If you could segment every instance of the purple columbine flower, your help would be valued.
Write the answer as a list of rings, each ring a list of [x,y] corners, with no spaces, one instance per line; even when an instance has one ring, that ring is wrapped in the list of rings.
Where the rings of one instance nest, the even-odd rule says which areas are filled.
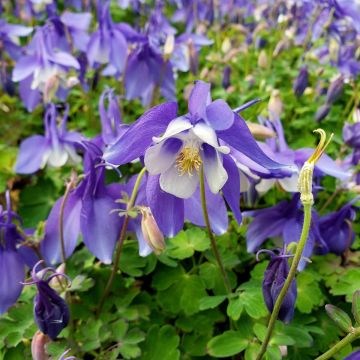
[[[69,109],[67,105],[59,127],[57,124],[57,118],[59,114],[55,104],[50,103],[47,107],[44,118],[45,135],[34,135],[26,139],[21,143],[15,167],[15,172],[22,174],[30,174],[35,172],[40,169],[44,168],[46,164],[52,167],[60,167],[64,165],[68,162],[73,163],[78,163],[82,160],[76,151],[79,147],[79,143],[84,139],[82,135],[76,132],[67,132],[66,125]]]
[[[102,74],[109,75],[121,74],[124,69],[127,57],[128,47],[127,39],[134,40],[138,35],[129,25],[122,23],[117,24],[112,21],[110,10],[110,1],[106,1],[102,4],[99,0],[97,9],[99,28],[91,36],[90,40],[87,47],[87,55],[90,66],[93,67],[97,64],[107,64],[107,65]]]
[[[220,189],[238,221],[241,222],[241,215],[239,210],[240,188],[240,180],[239,173],[231,156],[230,146],[238,151],[243,153],[251,159],[274,172],[283,171],[284,166],[268,158],[260,149],[242,118],[233,112],[227,104],[222,100],[211,101],[209,84],[197,81],[189,99],[188,107],[189,113],[182,116],[177,116],[177,107],[175,103],[167,103],[154,107],[143,115],[139,120],[129,127],[128,131],[115,143],[106,150],[104,156],[105,161],[117,165],[121,165],[143,156],[145,164],[150,174],[147,186],[147,198],[151,209],[162,231],[168,236],[173,236],[182,228],[184,220],[184,199],[192,200],[198,195],[199,173],[200,167],[203,166],[209,193],[216,198]]]
[[[284,250],[277,250],[278,254],[269,250],[260,251],[257,253],[266,252],[271,255],[270,261],[265,271],[262,285],[262,289],[265,303],[270,313],[272,312],[276,301],[283,287],[290,268],[288,262],[290,255],[286,255]],[[294,278],[289,289],[285,296],[279,312],[278,318],[285,323],[288,323],[292,320],[294,313],[297,294],[296,280]]]
[[[31,274],[33,280],[22,284],[29,285],[36,284],[38,292],[34,299],[34,319],[42,333],[49,336],[53,341],[67,325],[70,318],[70,314],[68,306],[64,299],[56,293],[56,291],[50,287],[49,282],[53,277],[64,276],[70,281],[68,277],[62,273],[58,273],[52,268],[45,268],[38,272],[37,273],[38,266],[45,261],[41,260],[33,267]],[[50,276],[47,276],[48,271],[52,273]]]
[[[359,198],[355,198],[342,207],[340,210],[330,213],[320,218],[319,225],[320,232],[327,245],[330,252],[340,255],[351,246],[355,238],[355,233],[353,229],[353,221],[355,220],[358,207],[353,204],[360,199]]]
[[[247,247],[247,252],[254,252],[269,238],[274,238],[281,237],[283,241],[284,246],[299,241],[303,222],[303,212],[299,193],[293,195],[291,202],[284,200],[274,206],[262,209],[243,212],[244,217],[253,217],[253,221],[249,224],[246,235]],[[313,209],[313,218],[310,229],[308,239],[303,252],[303,257],[310,258],[314,250],[324,253],[328,251],[327,244],[323,239],[319,230],[319,222],[317,213]],[[299,270],[304,269],[306,262],[302,259],[299,264]]]
[[[76,246],[79,235],[82,233],[84,242],[87,247],[98,259],[107,264],[111,264],[114,247],[120,231],[123,219],[117,216],[113,211],[116,207],[116,201],[121,193],[122,187],[118,184],[105,185],[105,167],[100,163],[102,152],[100,148],[93,142],[84,142],[83,145],[85,150],[84,165],[84,169],[85,177],[75,189],[70,192],[64,208],[64,231],[65,253],[66,257],[70,256],[73,252]],[[52,209],[47,220],[45,230],[45,237],[41,244],[41,251],[47,263],[52,264],[60,263],[61,257],[59,226],[59,218],[61,206],[63,198],[57,200]]]
[[[40,92],[45,94],[48,99],[49,93],[67,89],[68,85],[66,77],[69,70],[72,68],[77,70],[80,67],[78,62],[73,56],[66,52],[59,51],[55,51],[56,47],[55,38],[51,25],[47,24],[42,27],[38,27],[34,36],[27,48],[27,54],[19,59],[14,68],[12,78],[14,82],[20,82],[20,96],[29,111],[33,110],[40,100]]]

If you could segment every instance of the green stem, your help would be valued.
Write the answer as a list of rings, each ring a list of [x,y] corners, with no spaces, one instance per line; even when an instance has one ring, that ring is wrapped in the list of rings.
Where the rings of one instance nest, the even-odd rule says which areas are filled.
[[[125,217],[118,241],[118,246],[116,251],[115,258],[112,270],[106,286],[98,305],[96,315],[96,319],[98,319],[100,315],[104,305],[106,299],[110,291],[118,269],[121,252],[126,235],[127,229],[130,219],[129,215],[126,213]],[[129,201],[127,205],[127,212],[133,208],[136,198],[140,184],[142,178],[146,171],[145,166],[140,172],[137,178]]]
[[[312,207],[312,203],[310,202],[308,203],[303,203],[304,209],[304,221],[301,236],[298,244],[296,250],[289,272],[283,287],[277,299],[269,321],[267,332],[259,353],[256,360],[261,360],[266,351],[269,342],[281,307],[283,301],[292,282],[295,277],[298,265],[301,259],[302,253],[307,240],[310,227],[311,223]]]
[[[355,329],[340,341],[337,343],[330,349],[325,353],[315,359],[316,360],[326,360],[332,358],[336,353],[356,339],[360,337],[360,328],[355,328]]]
[[[200,187],[201,199],[203,214],[205,222],[208,232],[211,244],[212,250],[214,254],[222,275],[225,287],[229,295],[232,293],[232,288],[221,258],[217,245],[216,240],[211,228],[206,202],[205,188],[204,173],[202,166],[199,174],[200,180]]]

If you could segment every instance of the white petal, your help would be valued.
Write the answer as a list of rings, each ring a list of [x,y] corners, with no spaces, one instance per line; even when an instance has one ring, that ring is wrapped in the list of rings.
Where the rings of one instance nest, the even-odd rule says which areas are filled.
[[[184,116],[180,116],[169,123],[167,128],[165,132],[162,136],[158,137],[153,137],[153,141],[157,143],[162,141],[163,140],[173,136],[181,132],[189,129],[193,126],[188,119]]]
[[[193,173],[193,175],[185,174],[180,176],[177,169],[174,166],[170,168],[165,172],[160,175],[160,188],[164,191],[180,198],[186,199],[191,197],[195,191],[197,187],[199,182],[199,178],[197,173]]]
[[[260,194],[265,193],[274,185],[276,180],[274,179],[262,179],[255,187],[255,188]]]
[[[298,174],[296,173],[289,177],[283,178],[278,180],[281,186],[285,191],[290,192],[298,192]]]
[[[218,193],[228,180],[228,174],[223,166],[222,161],[218,152],[213,148],[209,147],[210,152],[202,152],[202,156],[205,176],[211,192],[215,194]]]
[[[68,158],[68,154],[62,145],[58,147],[54,148],[53,147],[51,153],[49,154],[48,161],[48,165],[54,167],[60,167],[64,165],[67,162]]]
[[[215,132],[211,127],[206,124],[202,122],[200,122],[195,125],[192,131],[199,138],[204,142],[210,145],[220,152],[226,154],[228,154],[230,151],[229,147],[225,146],[219,146],[217,136]]]
[[[149,148],[145,153],[144,162],[147,169],[150,174],[154,175],[162,173],[169,169],[169,167],[173,165],[176,159],[178,153],[182,146],[181,140],[175,139],[170,139],[163,142],[154,145]]]

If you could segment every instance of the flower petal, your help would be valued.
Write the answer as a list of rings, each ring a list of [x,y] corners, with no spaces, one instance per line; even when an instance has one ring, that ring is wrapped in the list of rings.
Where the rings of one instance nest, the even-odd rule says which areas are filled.
[[[133,124],[129,128],[127,132],[105,151],[103,158],[108,162],[113,164],[120,165],[127,163],[141,156],[143,156],[147,148],[151,145],[153,136],[159,135],[164,132],[170,121],[176,117],[177,109],[177,104],[174,102],[168,102],[154,107],[146,112]]]
[[[206,107],[206,120],[211,126],[214,130],[223,130],[227,129],[233,125],[234,119],[234,114],[232,110],[226,102],[222,99],[218,99],[213,102]]]
[[[12,81],[17,82],[23,80],[30,76],[35,70],[38,66],[38,64],[37,60],[35,56],[25,56],[19,59],[19,60],[16,64],[13,70],[12,77]]]
[[[160,142],[171,137],[191,128],[192,128],[192,125],[188,119],[184,116],[180,116],[170,122],[165,132],[162,136],[158,137],[153,136],[153,141],[156,142]]]
[[[223,234],[227,231],[228,225],[228,218],[226,206],[224,201],[221,195],[219,194],[214,195],[206,186],[205,191],[206,203],[211,227],[215,234],[219,235]],[[205,227],[205,222],[204,220],[201,202],[200,191],[198,188],[192,197],[184,201],[185,207],[185,218],[195,225]]]
[[[203,122],[198,122],[194,127],[192,130],[194,134],[204,142],[210,145],[216,149],[218,151],[227,155],[230,151],[229,147],[225,146],[220,146],[218,140],[216,133],[210,126]]]
[[[173,237],[183,228],[184,220],[184,204],[183,200],[176,197],[161,190],[159,181],[160,175],[155,176],[149,176],[146,187],[146,192],[148,204],[152,211],[154,217],[161,231],[168,237]]]
[[[210,84],[199,80],[195,82],[195,85],[191,92],[188,103],[188,108],[189,112],[195,120],[204,119],[206,115],[206,106],[209,101],[210,97]]]
[[[41,243],[41,252],[47,264],[56,265],[62,261],[61,252],[59,222],[60,210],[63,199],[63,196],[57,200],[52,209],[46,222],[44,239]],[[76,246],[77,241],[80,234],[80,215],[82,204],[81,198],[76,191],[72,191],[69,195],[64,208],[63,225],[63,232],[66,258],[68,258],[73,252]]]
[[[44,156],[49,148],[49,145],[45,137],[40,135],[35,135],[26,139],[21,143],[18,156],[16,161],[15,168],[15,172],[21,174],[30,174],[35,172],[41,168],[44,164]]]
[[[217,133],[219,137],[228,144],[262,166],[268,169],[271,169],[273,173],[280,170],[284,170],[287,166],[278,163],[270,159],[260,148],[256,142],[245,122],[244,119],[237,114],[236,113],[233,125],[229,129],[218,131]]]
[[[186,172],[184,175],[180,175],[176,167],[172,166],[165,172],[160,175],[160,186],[162,190],[168,193],[178,197],[184,199],[191,197],[195,191],[199,183],[199,177],[197,173],[190,175]]]
[[[216,150],[211,146],[207,144],[203,144],[202,157],[204,169],[205,177],[210,189],[214,194],[218,193],[227,181],[228,179],[228,175],[222,164],[222,159],[220,159],[220,156]]]
[[[149,148],[145,153],[144,162],[147,169],[150,174],[153,175],[159,174],[166,171],[169,167],[173,165],[176,159],[178,153],[183,144],[181,140],[174,138],[170,138],[162,142],[154,145]]]
[[[1,276],[0,287],[0,315],[6,312],[10,306],[12,306],[17,300],[21,293],[23,285],[19,283],[24,281],[25,273],[24,263],[23,262],[20,255],[16,251],[8,250],[4,250],[0,249],[0,272]]]

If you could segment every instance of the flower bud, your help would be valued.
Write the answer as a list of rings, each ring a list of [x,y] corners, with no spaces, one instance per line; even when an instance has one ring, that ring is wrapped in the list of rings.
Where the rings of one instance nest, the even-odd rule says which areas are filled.
[[[327,104],[331,104],[337,100],[342,93],[344,85],[344,80],[343,76],[340,76],[336,78],[330,85],[327,92],[326,101]]]
[[[268,58],[266,53],[265,50],[261,50],[261,51],[258,58],[258,66],[261,68],[267,68],[268,66]]]
[[[281,99],[279,90],[275,89],[274,89],[271,94],[271,96],[268,104],[268,108],[270,115],[269,114],[270,120],[273,120],[273,116],[280,117],[283,111],[283,104]]]
[[[326,311],[328,315],[335,323],[340,329],[347,333],[351,332],[352,327],[352,323],[350,317],[347,315],[348,314],[339,308],[333,305],[327,304],[325,307]]]
[[[319,122],[323,120],[328,114],[330,110],[330,106],[327,104],[325,104],[321,106],[316,113],[315,118],[315,120]]]
[[[226,66],[223,71],[223,75],[222,84],[223,88],[226,89],[230,86],[230,82],[231,68],[230,66]]]
[[[33,360],[46,360],[50,359],[50,357],[47,353],[45,348],[46,344],[50,342],[50,340],[48,336],[43,334],[41,331],[37,330],[32,339],[31,345],[31,349],[32,355]]]
[[[306,66],[303,66],[300,70],[298,75],[293,85],[293,90],[296,96],[299,97],[303,94],[305,90],[308,85],[309,78],[309,74]]]
[[[156,222],[155,218],[154,218],[150,208],[146,207],[142,207],[141,210],[142,217],[141,222],[141,227],[144,239],[157,256],[165,249],[165,244],[164,237]]]
[[[262,287],[263,294],[265,303],[270,313],[272,312],[276,301],[283,287],[289,272],[289,268],[288,259],[281,254],[278,256],[274,254],[271,259],[265,272]],[[281,305],[278,317],[283,322],[287,323],[292,320],[294,313],[295,303],[297,295],[296,281],[294,278],[285,296]]]
[[[250,130],[253,136],[258,140],[262,140],[276,137],[276,133],[271,129],[263,125],[262,125],[255,123],[250,122],[246,122],[246,123]]]

